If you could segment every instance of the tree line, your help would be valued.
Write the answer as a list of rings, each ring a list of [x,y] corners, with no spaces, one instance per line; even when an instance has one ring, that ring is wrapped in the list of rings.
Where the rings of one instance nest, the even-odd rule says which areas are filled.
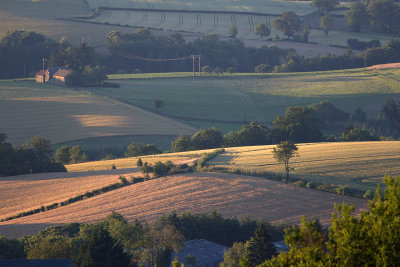
[[[251,122],[242,126],[241,130],[235,131],[231,131],[224,135],[216,128],[201,129],[192,136],[182,135],[176,138],[171,145],[171,151],[175,152],[223,147],[262,145],[277,144],[283,141],[288,141],[296,143],[301,143],[327,141],[366,141],[378,140],[378,138],[370,134],[368,130],[354,127],[353,124],[359,125],[359,120],[363,120],[367,115],[359,107],[351,117],[349,113],[340,110],[330,103],[326,101],[314,104],[307,106],[289,106],[283,116],[277,116],[273,123],[272,129],[263,123],[257,122]],[[341,137],[337,138],[333,136],[324,137],[322,131],[334,129],[338,126],[345,128]]]
[[[129,222],[119,213],[113,212],[101,221],[91,224],[81,223],[72,223],[61,226],[51,227],[44,230],[33,236],[26,236],[17,240],[0,237],[0,259],[13,259],[20,258],[35,259],[72,258],[74,266],[129,266],[171,266],[171,252],[183,247],[183,240],[200,239],[206,239],[223,245],[230,246],[235,242],[244,242],[253,236],[258,225],[262,224],[263,228],[270,233],[270,240],[281,240],[284,226],[274,226],[263,220],[254,220],[247,218],[223,218],[221,214],[217,212],[197,214],[185,213],[178,215],[174,212],[161,217],[153,223],[141,223],[136,220]]]
[[[50,142],[46,139],[39,136],[35,137],[29,142],[18,148],[14,146],[10,143],[6,142],[7,135],[3,133],[0,133],[0,176],[8,176],[32,173],[55,172],[65,172],[66,170],[63,164],[55,161],[52,156],[52,151],[50,148]]]

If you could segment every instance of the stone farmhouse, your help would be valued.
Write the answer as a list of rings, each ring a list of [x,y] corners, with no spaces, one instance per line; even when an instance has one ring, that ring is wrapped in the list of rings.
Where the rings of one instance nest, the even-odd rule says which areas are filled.
[[[70,73],[70,69],[66,67],[51,67],[46,70],[41,70],[37,73],[36,74],[36,82],[39,83],[47,83],[65,86],[65,82],[66,76]]]

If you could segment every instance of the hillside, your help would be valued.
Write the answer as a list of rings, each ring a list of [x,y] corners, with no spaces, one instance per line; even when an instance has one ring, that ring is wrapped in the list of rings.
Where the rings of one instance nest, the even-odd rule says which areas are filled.
[[[57,209],[0,223],[0,235],[12,237],[35,233],[39,230],[51,225],[61,224],[71,222],[93,222],[104,217],[112,211],[117,211],[130,221],[137,219],[141,221],[151,221],[172,211],[197,213],[218,210],[226,217],[240,217],[248,215],[252,218],[265,218],[273,222],[298,223],[302,215],[320,218],[322,223],[328,224],[334,203],[354,203],[357,208],[357,212],[366,207],[366,200],[317,191],[280,183],[264,179],[235,175],[211,173],[192,173],[194,174],[170,176],[152,180],[129,186]]]
[[[351,188],[354,188],[365,191],[369,189],[374,192],[377,184],[382,183],[382,179],[385,174],[393,176],[400,176],[400,170],[397,164],[400,158],[400,142],[396,141],[390,142],[347,142],[325,143],[299,144],[299,157],[296,157],[291,160],[291,167],[293,167],[292,176],[302,178],[312,182],[326,184],[347,185]],[[224,153],[218,156],[210,162],[210,166],[223,167],[233,170],[239,169],[243,171],[254,172],[271,172],[284,174],[284,167],[273,158],[272,150],[276,145],[268,146],[257,146],[233,148],[227,148]]]
[[[232,76],[191,78],[168,78],[167,83],[165,79],[142,79],[118,80],[122,87],[116,90],[95,89],[98,93],[120,98],[138,106],[148,109],[153,109],[152,100],[156,98],[163,100],[166,105],[159,110],[162,114],[183,119],[198,127],[209,127],[214,125],[224,131],[240,128],[243,120],[265,121],[269,123],[278,115],[282,115],[287,107],[291,105],[306,105],[328,100],[340,109],[352,113],[360,106],[371,117],[381,112],[384,103],[389,95],[395,95],[400,93],[400,69],[366,71],[362,69],[349,70],[318,72],[278,74],[266,74],[262,76],[237,74]]]
[[[50,85],[36,83],[32,81],[0,81],[0,121],[2,122],[1,131],[8,135],[8,141],[17,145],[23,144],[34,136],[41,135],[48,139],[53,143],[57,143],[86,138],[105,136],[136,135],[169,135],[192,134],[197,129],[162,116],[128,105],[112,101],[105,98],[91,95],[87,93]]]

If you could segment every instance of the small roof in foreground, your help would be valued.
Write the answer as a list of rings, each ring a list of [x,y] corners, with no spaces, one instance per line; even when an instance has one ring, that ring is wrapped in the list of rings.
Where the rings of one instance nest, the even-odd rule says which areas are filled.
[[[207,264],[210,266],[214,266],[214,263],[219,263],[223,261],[224,252],[228,250],[229,248],[207,240],[203,239],[194,239],[196,240],[191,240],[184,242],[185,247],[180,250],[178,254],[174,253],[172,255],[172,261],[176,255],[180,262],[184,262],[185,258],[189,254],[196,257],[196,266],[201,266]]]
[[[69,259],[45,259],[41,260],[37,259],[33,260],[24,259],[6,260],[0,260],[0,267],[11,267],[9,266],[16,267],[70,267],[72,263],[72,259],[67,258]]]

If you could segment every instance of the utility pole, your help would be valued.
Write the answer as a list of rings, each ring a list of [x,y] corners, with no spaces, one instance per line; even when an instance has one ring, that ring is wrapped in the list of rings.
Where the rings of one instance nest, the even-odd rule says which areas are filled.
[[[193,67],[193,77],[195,77],[195,57],[196,56],[192,55]]]
[[[199,77],[201,77],[201,55],[198,56],[199,62]]]
[[[45,61],[46,61],[43,57],[42,62],[42,68],[44,71],[45,67]]]

